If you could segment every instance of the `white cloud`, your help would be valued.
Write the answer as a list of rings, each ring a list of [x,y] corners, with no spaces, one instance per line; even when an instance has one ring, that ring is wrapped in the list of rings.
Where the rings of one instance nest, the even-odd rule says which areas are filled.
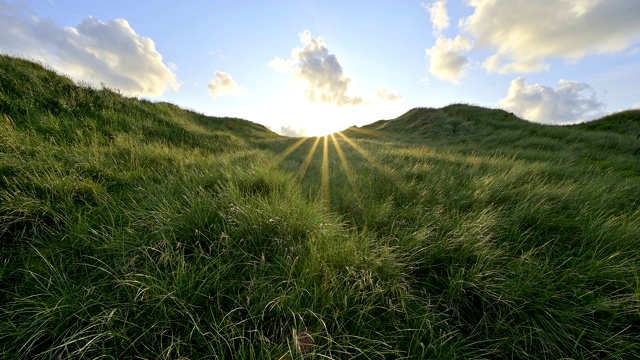
[[[437,36],[449,27],[449,18],[447,8],[446,6],[447,0],[439,0],[430,5],[423,3],[420,5],[424,8],[429,12],[431,21],[433,26],[434,35]]]
[[[639,109],[640,111],[640,102],[636,103],[633,107],[633,109]]]
[[[386,101],[395,101],[401,99],[401,96],[396,92],[392,89],[385,87],[379,87],[376,92],[376,96],[379,100]]]
[[[304,96],[311,102],[332,103],[339,105],[356,105],[364,103],[361,97],[347,95],[351,79],[344,75],[342,66],[335,55],[330,53],[321,36],[314,40],[306,29],[299,37],[304,46],[303,48],[297,48],[292,51],[292,60],[285,60],[277,57],[267,65],[280,72],[290,72],[293,78],[305,84]]]
[[[209,91],[213,98],[216,98],[220,96],[227,95],[245,96],[248,95],[248,91],[238,85],[232,77],[227,73],[216,70],[215,73],[214,78],[209,81],[208,87]]]
[[[96,85],[103,84],[133,95],[159,96],[169,89],[177,90],[179,86],[176,76],[168,66],[164,64],[161,54],[157,51],[153,40],[137,34],[125,19],[111,20],[105,23],[93,17],[87,17],[76,27],[62,27],[48,19],[41,19],[34,15],[23,5],[0,0],[0,48],[4,53],[26,57],[41,61],[77,80],[85,81]]]
[[[458,35],[454,39],[440,37],[436,40],[436,44],[431,48],[425,50],[426,54],[430,59],[430,65],[429,72],[438,79],[457,83],[464,74],[469,65],[469,59],[461,54],[468,51],[472,48],[471,42],[467,39]]]
[[[293,69],[295,65],[294,61],[290,60],[285,60],[279,57],[276,57],[275,59],[268,63],[268,66],[280,73],[287,73]]]
[[[594,119],[604,115],[604,104],[599,101],[594,90],[586,83],[563,80],[559,81],[556,89],[538,84],[528,86],[523,78],[519,77],[511,82],[507,97],[499,101],[499,107],[511,111],[528,120],[545,123],[572,123]]]
[[[504,73],[541,71],[549,68],[545,60],[549,58],[560,58],[570,61],[574,61],[591,54],[613,53],[625,50],[640,39],[640,22],[638,18],[640,11],[640,1],[634,0],[469,0],[469,5],[474,7],[474,13],[461,22],[463,29],[475,37],[477,46],[496,49],[496,53],[488,58],[484,64],[486,71]]]

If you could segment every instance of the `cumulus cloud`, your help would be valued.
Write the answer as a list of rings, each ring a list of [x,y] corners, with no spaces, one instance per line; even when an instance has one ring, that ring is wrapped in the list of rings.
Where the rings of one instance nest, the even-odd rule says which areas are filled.
[[[392,89],[385,87],[379,87],[376,92],[376,96],[379,100],[386,101],[395,101],[401,99],[401,96],[398,94]]]
[[[321,36],[314,40],[309,31],[305,30],[300,36],[300,40],[305,47],[292,50],[292,60],[285,60],[277,57],[267,65],[280,72],[290,72],[293,78],[305,84],[304,96],[311,102],[332,103],[339,105],[357,105],[363,103],[362,97],[347,95],[351,79],[344,74],[342,66],[335,55],[330,53]]]
[[[511,82],[506,98],[500,100],[499,107],[517,114],[522,117],[535,122],[552,123],[572,123],[594,119],[604,115],[604,104],[599,101],[594,90],[587,83],[563,80],[559,81],[556,89],[538,84],[528,86],[523,78],[519,77]]]
[[[469,59],[461,54],[472,49],[472,43],[467,39],[458,35],[454,39],[439,37],[433,47],[425,50],[426,54],[430,59],[430,65],[429,72],[435,77],[441,80],[449,81],[454,83],[458,83],[460,78],[464,75],[469,65]]]
[[[248,91],[238,85],[232,77],[228,73],[216,70],[213,79],[211,79],[208,85],[208,88],[211,95],[214,98],[225,95],[229,95],[244,96],[248,94]]]
[[[446,30],[449,26],[449,18],[447,8],[446,6],[447,0],[439,0],[430,5],[423,3],[420,5],[430,14],[430,18],[433,26],[434,35],[438,36],[442,31]]]
[[[5,53],[31,58],[45,63],[77,80],[85,81],[96,85],[103,84],[133,95],[159,96],[169,89],[177,90],[179,86],[175,73],[164,63],[161,54],[157,51],[153,40],[137,34],[125,19],[110,20],[106,23],[92,17],[87,17],[76,27],[62,27],[48,19],[41,19],[30,13],[29,9],[19,3],[11,3],[4,0],[0,0],[0,49]]]
[[[640,39],[640,22],[637,17],[640,12],[640,1],[635,0],[480,0],[469,0],[468,4],[475,9],[473,14],[461,22],[462,28],[476,38],[476,45],[498,50],[483,63],[487,71],[503,73],[520,72],[532,72],[548,69],[547,58],[560,58],[570,61],[575,61],[587,55],[619,52],[625,50]]]

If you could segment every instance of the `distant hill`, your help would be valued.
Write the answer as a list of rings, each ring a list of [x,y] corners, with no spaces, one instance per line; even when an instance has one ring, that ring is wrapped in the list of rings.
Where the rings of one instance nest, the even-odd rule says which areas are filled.
[[[234,146],[246,140],[279,136],[263,126],[243,119],[211,117],[164,102],[152,102],[148,100],[128,97],[116,91],[104,87],[100,89],[84,84],[79,84],[41,64],[27,60],[4,55],[0,55],[0,115],[9,117],[18,128],[44,135],[58,142],[74,142],[79,133],[90,133],[102,139],[111,139],[120,134],[125,134],[149,141],[159,141],[181,146],[207,148],[214,150],[224,146]]]
[[[576,161],[588,163],[596,162],[603,171],[615,168],[629,175],[640,175],[640,165],[636,159],[640,154],[640,111],[632,110],[616,113],[595,121],[574,125],[561,126],[535,123],[524,120],[507,111],[460,104],[454,104],[439,109],[429,108],[414,108],[393,120],[382,120],[360,127],[351,127],[342,132],[345,136],[360,139],[397,141],[443,148],[455,146],[457,151],[463,150],[472,153],[501,154],[520,158],[524,157],[533,160],[539,158],[554,158],[561,162],[571,162]]]
[[[502,110],[459,104],[454,104],[440,109],[430,108],[415,108],[392,120],[382,120],[363,126],[361,134],[376,132],[414,137],[456,137],[474,135],[500,129],[533,129],[536,125],[521,119],[511,113]]]
[[[459,138],[468,136],[489,135],[497,131],[520,131],[526,133],[538,133],[544,129],[554,129],[561,128],[611,132],[626,135],[640,135],[640,110],[628,110],[609,115],[600,119],[579,124],[562,126],[535,123],[521,119],[515,114],[499,109],[492,109],[476,106],[461,104],[455,104],[440,108],[415,108],[394,119],[382,120],[360,127],[351,127],[345,131],[355,137],[379,136],[401,136],[411,138],[437,138],[448,137]]]
[[[503,147],[511,150],[521,148],[556,151],[560,143],[584,144],[589,147],[601,147],[608,152],[616,152],[640,154],[640,142],[636,141],[640,135],[640,110],[629,110],[613,114],[591,122],[564,126],[534,123],[520,118],[514,114],[500,109],[494,109],[462,104],[455,104],[440,108],[414,108],[395,119],[378,121],[361,127],[351,127],[342,132],[349,137],[374,139],[383,138],[421,143],[427,141],[432,144],[471,144],[482,145],[492,149]]]

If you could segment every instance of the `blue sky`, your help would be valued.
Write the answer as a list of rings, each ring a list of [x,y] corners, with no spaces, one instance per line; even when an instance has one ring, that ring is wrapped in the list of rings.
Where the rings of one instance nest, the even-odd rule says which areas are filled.
[[[507,109],[529,120],[548,123],[569,123],[583,121],[640,105],[640,0],[499,0],[377,1],[345,0],[182,1],[0,0],[0,52],[37,59],[79,81],[116,88],[126,94],[169,102],[210,115],[240,117],[266,125],[274,131],[288,135],[319,135],[398,116],[413,107],[439,107],[453,103],[467,103]]]

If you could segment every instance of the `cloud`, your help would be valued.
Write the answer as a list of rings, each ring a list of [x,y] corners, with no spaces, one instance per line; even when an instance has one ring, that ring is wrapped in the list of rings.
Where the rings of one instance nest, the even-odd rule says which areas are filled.
[[[439,0],[430,5],[430,6],[424,3],[420,5],[429,12],[431,21],[432,22],[434,35],[437,36],[449,27],[449,18],[447,8],[446,6],[447,0]]]
[[[105,23],[93,17],[87,17],[76,27],[62,27],[47,19],[41,19],[34,15],[23,5],[0,0],[0,49],[5,53],[39,60],[68,75],[77,80],[85,81],[96,85],[103,84],[133,95],[159,96],[169,89],[177,90],[179,86],[176,76],[168,66],[164,64],[161,54],[157,51],[153,40],[137,34],[125,19],[111,20]]]
[[[511,82],[507,97],[499,101],[499,107],[517,114],[522,117],[532,121],[546,123],[572,123],[595,119],[604,115],[604,104],[597,99],[595,92],[588,84],[574,81],[560,80],[556,89],[538,84],[528,86],[523,78],[519,77]]]
[[[344,75],[342,66],[335,55],[330,53],[321,36],[314,40],[307,29],[299,36],[304,48],[297,48],[292,51],[292,60],[285,60],[277,57],[267,65],[280,72],[290,72],[293,78],[305,84],[304,96],[311,102],[330,103],[338,105],[356,105],[364,103],[362,98],[357,96],[352,97],[347,94],[351,79]]]
[[[214,78],[209,81],[208,87],[209,91],[213,98],[216,98],[220,96],[227,95],[245,96],[248,95],[248,91],[243,88],[238,86],[234,79],[227,73],[216,70],[215,73]]]
[[[275,59],[268,63],[268,66],[280,73],[287,73],[293,69],[295,65],[294,61],[290,60],[285,60],[279,57],[276,57]]]
[[[293,125],[290,125],[286,126],[281,126],[280,129],[279,133],[284,136],[293,137],[302,137],[306,136],[306,129],[304,129],[292,126]]]
[[[474,8],[474,13],[461,22],[462,29],[475,37],[477,46],[498,50],[483,63],[488,72],[508,73],[519,72],[525,73],[549,69],[548,58],[560,58],[569,61],[575,61],[591,54],[613,53],[625,50],[640,39],[640,22],[637,17],[640,12],[640,1],[635,0],[492,0],[469,0],[469,5]]]
[[[376,92],[376,96],[379,100],[386,101],[390,101],[388,102],[395,101],[401,99],[401,96],[398,94],[393,90],[389,88],[383,87],[379,87]]]
[[[460,78],[464,75],[469,64],[469,59],[461,54],[472,49],[472,43],[467,39],[458,35],[454,39],[440,37],[436,40],[436,44],[431,48],[425,50],[426,54],[430,59],[430,65],[429,72],[435,77],[441,80],[449,81],[454,83],[458,83]]]

